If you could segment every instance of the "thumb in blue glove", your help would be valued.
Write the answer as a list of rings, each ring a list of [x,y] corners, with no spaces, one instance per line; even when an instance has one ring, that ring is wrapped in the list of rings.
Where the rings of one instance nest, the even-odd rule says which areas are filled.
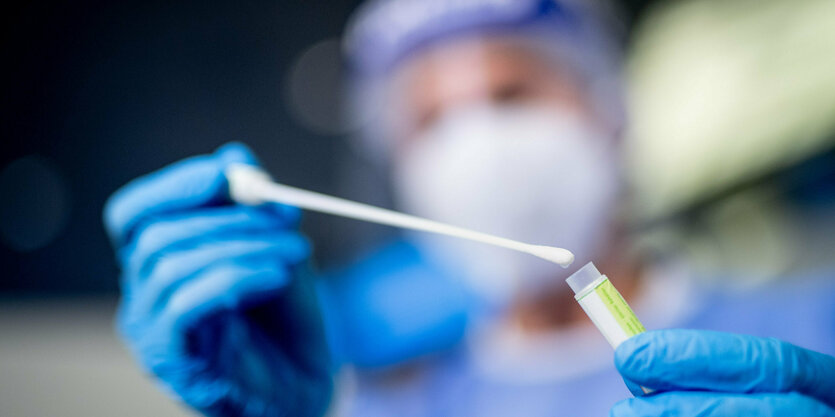
[[[613,407],[610,415],[619,417],[648,416],[713,416],[819,416],[835,417],[835,358],[795,346],[778,340],[715,332],[691,330],[663,330],[643,333],[626,341],[616,350],[615,364],[625,379],[655,390],[652,395],[622,401]]]

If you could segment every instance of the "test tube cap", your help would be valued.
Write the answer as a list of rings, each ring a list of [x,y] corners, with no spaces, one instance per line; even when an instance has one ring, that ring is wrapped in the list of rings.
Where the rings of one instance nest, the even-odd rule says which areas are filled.
[[[575,294],[579,293],[596,280],[602,275],[591,261],[576,272],[567,278],[566,281]]]

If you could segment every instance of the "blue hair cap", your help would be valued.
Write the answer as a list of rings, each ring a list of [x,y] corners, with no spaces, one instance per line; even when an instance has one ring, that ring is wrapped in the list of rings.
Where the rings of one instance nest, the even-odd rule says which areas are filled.
[[[376,76],[386,73],[400,61],[416,50],[440,40],[463,35],[518,30],[533,26],[570,33],[578,29],[580,23],[579,12],[556,0],[372,0],[362,6],[349,22],[344,44],[350,70],[357,76]]]

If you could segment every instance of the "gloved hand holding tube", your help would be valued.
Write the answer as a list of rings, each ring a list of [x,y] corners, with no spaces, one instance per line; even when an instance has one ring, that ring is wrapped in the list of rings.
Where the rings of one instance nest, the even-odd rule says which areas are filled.
[[[613,407],[610,415],[614,417],[665,416],[692,417],[771,416],[775,417],[804,416],[829,417],[835,416],[835,358],[774,339],[698,330],[663,330],[651,331],[634,336],[622,343],[616,350],[615,364],[625,379],[655,390],[651,395],[624,400]]]
[[[784,416],[835,416],[835,358],[801,348],[779,340],[699,330],[666,330],[647,332],[621,296],[604,275],[589,263],[567,279],[579,303],[610,344],[616,349],[615,363],[629,389],[637,397],[619,403],[612,408],[610,416],[637,417],[675,416],[679,417]]]
[[[328,406],[332,387],[329,357],[313,291],[303,273],[310,251],[307,243],[298,231],[299,209],[270,203],[256,207],[234,205],[229,198],[224,169],[231,163],[256,164],[253,156],[243,145],[233,144],[220,148],[215,154],[191,158],[137,180],[118,191],[107,204],[104,219],[122,267],[122,297],[118,317],[118,329],[140,363],[172,394],[206,415],[264,416],[269,415],[320,416]]]

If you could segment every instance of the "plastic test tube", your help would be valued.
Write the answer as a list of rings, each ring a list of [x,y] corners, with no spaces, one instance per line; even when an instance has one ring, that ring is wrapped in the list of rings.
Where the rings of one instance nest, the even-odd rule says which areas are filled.
[[[629,338],[645,331],[644,327],[618,291],[614,287],[606,276],[601,274],[593,264],[590,262],[569,277],[566,281],[575,294],[575,298],[588,316],[613,348],[617,348],[620,344]],[[646,394],[651,393],[651,389],[640,387]]]

